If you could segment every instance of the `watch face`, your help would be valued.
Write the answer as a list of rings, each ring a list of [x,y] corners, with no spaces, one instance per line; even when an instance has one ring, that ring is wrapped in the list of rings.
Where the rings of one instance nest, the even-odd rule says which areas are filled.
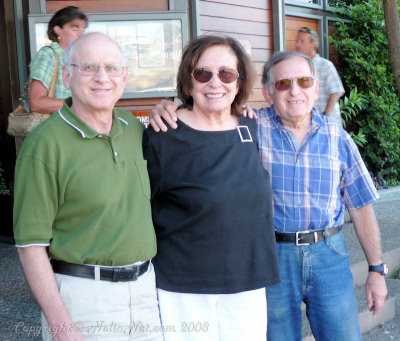
[[[383,264],[383,274],[386,275],[388,274],[388,267],[384,262]]]

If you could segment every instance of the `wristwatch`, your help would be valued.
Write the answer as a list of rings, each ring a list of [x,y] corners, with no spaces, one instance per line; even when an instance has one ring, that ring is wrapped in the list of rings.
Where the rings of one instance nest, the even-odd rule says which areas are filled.
[[[388,266],[384,263],[382,263],[382,264],[374,266],[373,265],[369,265],[369,272],[377,272],[384,276],[388,274]]]

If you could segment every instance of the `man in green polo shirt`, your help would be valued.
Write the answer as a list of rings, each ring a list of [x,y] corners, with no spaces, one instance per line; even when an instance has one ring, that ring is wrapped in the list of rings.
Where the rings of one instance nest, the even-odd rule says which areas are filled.
[[[63,80],[67,88],[71,90],[72,98],[65,100],[63,108],[36,128],[25,140],[18,156],[15,178],[14,235],[27,280],[42,310],[42,335],[45,340],[79,340],[98,338],[113,340],[162,340],[153,266],[150,261],[156,252],[156,241],[151,218],[150,188],[146,165],[142,152],[142,137],[144,126],[128,112],[113,108],[123,93],[127,79],[127,72],[120,48],[108,37],[99,33],[91,33],[83,36],[70,45],[64,56]]]

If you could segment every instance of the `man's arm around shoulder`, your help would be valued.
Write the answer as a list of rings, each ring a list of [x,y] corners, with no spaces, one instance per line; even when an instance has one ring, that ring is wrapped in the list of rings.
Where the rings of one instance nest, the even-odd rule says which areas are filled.
[[[54,275],[53,271],[48,258],[45,246],[28,246],[26,247],[19,247],[18,251],[22,266],[24,270],[27,281],[34,295],[46,318],[53,335],[53,340],[61,341],[62,340],[86,340],[75,327],[63,303]]]

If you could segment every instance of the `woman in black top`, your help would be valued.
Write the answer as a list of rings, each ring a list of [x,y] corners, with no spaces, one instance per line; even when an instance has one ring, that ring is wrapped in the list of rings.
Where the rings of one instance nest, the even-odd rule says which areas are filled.
[[[158,253],[154,261],[155,265],[161,317],[165,331],[165,340],[230,340],[266,340],[266,312],[265,287],[280,282],[272,217],[272,202],[269,176],[260,164],[257,147],[256,122],[238,116],[239,108],[248,98],[253,84],[254,72],[250,60],[237,41],[231,38],[206,35],[189,43],[183,54],[177,81],[178,96],[183,103],[178,112],[178,129],[158,134],[150,127],[145,133],[143,142],[152,188],[152,213],[158,241]]]

